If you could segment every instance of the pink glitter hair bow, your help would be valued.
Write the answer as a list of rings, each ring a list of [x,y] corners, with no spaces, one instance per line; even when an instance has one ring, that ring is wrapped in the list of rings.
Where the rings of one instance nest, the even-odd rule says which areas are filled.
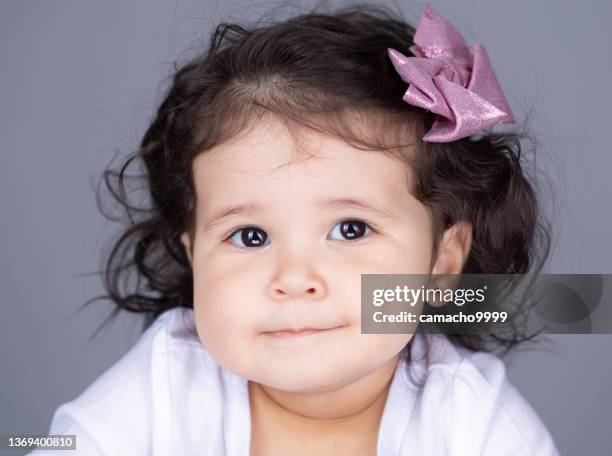
[[[447,142],[466,137],[498,123],[514,123],[514,117],[497,80],[484,45],[476,42],[473,56],[460,34],[451,24],[433,10],[427,2],[414,37],[414,44],[409,50],[417,57],[408,57],[391,48],[388,49],[388,54],[398,74],[409,86],[402,99],[409,104],[429,110],[437,115],[431,129],[422,137],[425,142]]]

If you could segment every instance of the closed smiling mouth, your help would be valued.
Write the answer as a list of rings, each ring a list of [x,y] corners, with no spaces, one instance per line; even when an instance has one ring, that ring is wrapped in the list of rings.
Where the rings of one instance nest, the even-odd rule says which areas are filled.
[[[295,329],[285,329],[274,331],[269,331],[263,332],[263,334],[279,338],[287,338],[294,337],[303,336],[325,332],[340,328],[340,325],[335,327],[327,328],[317,328],[307,327]]]

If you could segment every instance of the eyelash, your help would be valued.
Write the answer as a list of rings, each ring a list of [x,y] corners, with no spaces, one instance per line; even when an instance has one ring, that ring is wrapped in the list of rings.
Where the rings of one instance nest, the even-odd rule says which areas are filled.
[[[378,229],[375,224],[369,222],[362,219],[356,218],[346,218],[337,221],[332,227],[333,230],[338,224],[346,222],[361,222],[365,224],[366,228],[366,233],[369,229],[369,233],[355,240],[345,240],[345,242],[356,242],[374,233],[378,233]],[[256,228],[260,230],[266,232],[263,229],[255,225],[247,224],[239,227],[231,231],[229,235],[224,237],[223,242],[228,243],[234,246],[236,245],[229,240],[233,237],[239,232],[244,229],[251,228]],[[246,247],[244,248],[236,246],[238,248],[245,250],[248,249],[256,249],[256,247]]]

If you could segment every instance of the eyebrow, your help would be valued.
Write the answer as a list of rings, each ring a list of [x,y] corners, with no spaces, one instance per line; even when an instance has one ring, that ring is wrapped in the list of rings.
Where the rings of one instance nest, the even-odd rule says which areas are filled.
[[[317,201],[317,206],[322,208],[326,207],[339,208],[352,208],[366,211],[383,218],[391,219],[395,218],[394,214],[390,211],[365,200],[347,197],[339,198],[325,198]],[[262,210],[262,206],[254,203],[242,204],[225,207],[215,212],[208,222],[205,224],[204,231],[209,230],[223,220],[232,216],[244,214],[251,214]]]

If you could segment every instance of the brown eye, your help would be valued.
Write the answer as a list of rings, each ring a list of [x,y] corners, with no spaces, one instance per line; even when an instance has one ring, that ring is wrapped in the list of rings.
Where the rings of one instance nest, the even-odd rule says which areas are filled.
[[[366,222],[359,220],[355,219],[351,219],[342,221],[335,225],[330,235],[333,238],[334,235],[342,237],[340,238],[335,238],[338,240],[353,240],[358,239],[364,236],[369,233],[372,229]]]
[[[227,239],[239,247],[244,248],[251,248],[260,247],[264,245],[268,239],[267,233],[259,228],[255,227],[246,227],[237,230]]]

